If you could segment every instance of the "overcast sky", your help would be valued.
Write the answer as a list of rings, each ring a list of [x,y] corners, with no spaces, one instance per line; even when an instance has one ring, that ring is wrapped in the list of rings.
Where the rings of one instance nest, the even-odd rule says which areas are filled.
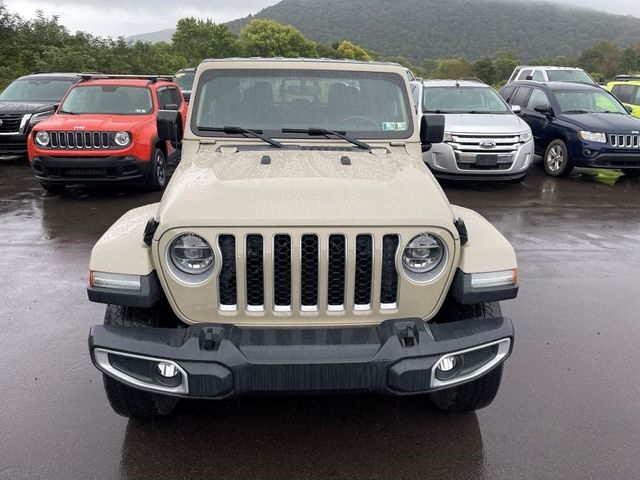
[[[73,32],[80,30],[103,36],[128,36],[141,33],[146,33],[174,27],[179,18],[190,16],[209,18],[219,23],[228,21],[254,13],[269,5],[277,3],[278,0],[127,0],[46,0],[42,1],[24,0],[4,0],[9,10],[26,18],[31,18],[37,9],[42,9],[47,15],[58,14],[61,22]],[[595,8],[615,13],[633,15],[640,17],[640,0],[555,0],[559,3]]]

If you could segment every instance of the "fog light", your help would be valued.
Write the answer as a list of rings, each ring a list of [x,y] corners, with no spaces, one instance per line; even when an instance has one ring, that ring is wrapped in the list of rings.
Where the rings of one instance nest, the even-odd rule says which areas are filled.
[[[450,356],[442,358],[438,363],[437,362],[435,375],[437,379],[444,381],[449,380],[455,377],[462,368],[462,359],[458,356]]]
[[[180,373],[176,365],[172,363],[166,362],[160,362],[157,366],[158,373],[163,377],[168,379],[176,377]]]

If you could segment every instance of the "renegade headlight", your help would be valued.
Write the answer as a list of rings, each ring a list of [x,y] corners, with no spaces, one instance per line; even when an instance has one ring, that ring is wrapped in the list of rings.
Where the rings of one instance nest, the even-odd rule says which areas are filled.
[[[209,271],[214,265],[214,253],[212,247],[204,238],[192,233],[188,233],[179,236],[172,242],[169,248],[169,256],[172,263],[179,271],[191,275],[200,275]]]
[[[129,133],[124,131],[120,131],[115,133],[114,137],[114,141],[118,146],[122,147],[126,147],[130,143],[131,139],[131,137]]]
[[[582,140],[595,142],[600,143],[607,143],[606,134],[601,132],[580,131],[579,136]]]
[[[40,146],[45,147],[49,145],[50,137],[47,131],[38,131],[35,136],[36,143]]]
[[[525,143],[529,142],[533,137],[532,136],[532,132],[530,131],[526,131],[528,132],[521,133],[519,137],[520,142]]]
[[[428,233],[424,233],[413,238],[406,246],[403,252],[402,259],[403,266],[409,274],[423,275],[435,271],[444,261],[446,251],[443,241],[436,236]]]

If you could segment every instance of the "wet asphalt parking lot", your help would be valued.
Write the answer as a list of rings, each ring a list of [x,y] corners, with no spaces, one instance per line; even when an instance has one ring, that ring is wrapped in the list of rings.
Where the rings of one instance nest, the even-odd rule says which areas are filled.
[[[486,409],[464,415],[439,412],[423,398],[400,399],[372,396],[290,397],[254,397],[221,402],[184,401],[171,418],[148,423],[129,421],[112,413],[103,392],[100,375],[90,362],[86,340],[89,326],[102,320],[104,306],[89,303],[85,291],[90,250],[102,233],[126,210],[159,199],[159,195],[126,190],[74,191],[62,197],[44,194],[23,161],[0,162],[0,479],[281,478],[640,479],[640,181],[609,172],[582,171],[568,179],[551,179],[536,166],[522,185],[445,186],[451,202],[476,209],[491,220],[515,246],[519,260],[521,288],[519,299],[503,303],[503,313],[514,320],[517,340],[496,401]]]

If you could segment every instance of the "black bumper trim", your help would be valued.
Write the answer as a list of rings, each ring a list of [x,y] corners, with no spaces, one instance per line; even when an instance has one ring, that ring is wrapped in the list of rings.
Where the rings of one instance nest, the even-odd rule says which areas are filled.
[[[52,184],[67,185],[93,183],[119,183],[141,181],[147,177],[150,163],[129,155],[101,157],[90,156],[82,157],[57,157],[38,155],[31,161],[31,168],[36,178],[41,181]],[[90,155],[92,151],[85,152]],[[68,173],[75,171],[73,175]],[[87,172],[82,174],[83,169]]]
[[[574,163],[577,167],[590,168],[606,168],[610,169],[631,168],[640,168],[640,149],[636,152],[611,152],[599,153],[591,157],[583,156],[578,156],[574,159]]]
[[[523,178],[528,174],[528,169],[522,172],[515,174],[482,174],[480,170],[473,171],[474,173],[465,174],[467,173],[447,173],[431,169],[431,171],[436,178],[441,180],[458,181],[483,182],[500,181],[511,181]],[[500,170],[486,170],[489,172],[495,172]]]
[[[455,274],[453,283],[450,291],[453,298],[460,303],[465,305],[514,299],[518,296],[519,285],[510,285],[506,286],[475,289],[471,286],[471,274],[467,274],[458,269]]]
[[[159,301],[163,294],[156,272],[155,271],[145,276],[141,276],[141,289],[138,291],[117,290],[97,287],[91,287],[87,288],[88,297],[90,301],[98,303],[124,305],[122,306],[148,308],[153,306]]]
[[[95,365],[94,349],[100,349],[175,361],[188,373],[189,397],[208,398],[223,398],[261,392],[308,392],[319,393],[340,391],[381,393],[395,395],[430,392],[430,371],[442,355],[513,337],[513,325],[507,317],[479,321],[475,319],[428,326],[422,319],[388,320],[377,326],[352,328],[279,329],[271,328],[242,328],[232,325],[212,324],[198,325],[180,329],[93,325],[89,337],[89,348]]]

